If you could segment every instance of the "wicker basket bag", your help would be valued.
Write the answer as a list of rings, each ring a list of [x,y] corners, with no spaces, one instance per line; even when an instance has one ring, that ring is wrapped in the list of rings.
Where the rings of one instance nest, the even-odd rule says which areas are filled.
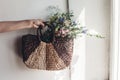
[[[37,35],[27,34],[29,35],[24,35],[22,38],[22,47],[23,61],[26,65],[28,67],[33,69],[48,70],[59,70],[64,69],[70,65],[73,51],[73,39],[67,38],[63,37],[65,38],[59,37],[54,37],[54,29],[53,29],[50,27],[45,31],[41,28],[38,28],[37,31]],[[42,29],[44,32],[45,33],[42,33]]]

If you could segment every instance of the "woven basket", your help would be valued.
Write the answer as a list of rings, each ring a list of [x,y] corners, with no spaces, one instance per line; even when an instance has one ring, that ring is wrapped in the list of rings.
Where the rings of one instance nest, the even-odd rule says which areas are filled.
[[[59,70],[64,69],[70,65],[73,51],[73,39],[67,38],[55,37],[53,41],[48,43],[48,42],[43,41],[40,36],[42,35],[32,35],[28,34],[30,35],[26,35],[22,37],[22,43],[23,49],[22,47],[23,55],[23,60],[27,67],[34,69],[47,70]]]

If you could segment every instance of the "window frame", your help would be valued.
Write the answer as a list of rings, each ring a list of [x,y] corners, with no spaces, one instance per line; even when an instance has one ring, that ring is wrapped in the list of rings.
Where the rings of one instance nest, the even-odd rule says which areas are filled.
[[[120,73],[120,66],[119,68],[120,64],[120,54],[119,56],[120,52],[120,46],[119,48],[120,44],[120,38],[119,40],[120,36],[120,32],[118,31],[120,31],[119,20],[119,14],[120,16],[119,11],[119,6],[120,8],[119,4],[119,0],[111,0],[111,20],[110,35],[110,68],[109,79],[112,80],[120,80],[120,75],[119,77]]]

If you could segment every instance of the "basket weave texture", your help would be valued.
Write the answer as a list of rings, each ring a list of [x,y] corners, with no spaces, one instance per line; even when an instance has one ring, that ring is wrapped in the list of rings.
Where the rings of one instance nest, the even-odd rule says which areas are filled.
[[[25,35],[25,37],[24,35],[22,39],[23,49],[22,47],[23,51],[22,49],[23,53],[23,60],[27,67],[34,69],[47,70],[59,70],[64,69],[70,65],[73,51],[73,39],[63,38],[55,38],[55,39],[52,43],[48,43],[41,41],[38,40],[37,36],[33,35]]]

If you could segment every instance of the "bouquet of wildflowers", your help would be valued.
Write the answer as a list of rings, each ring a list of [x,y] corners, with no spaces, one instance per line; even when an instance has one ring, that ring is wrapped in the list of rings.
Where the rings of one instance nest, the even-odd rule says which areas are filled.
[[[48,24],[53,26],[55,30],[55,36],[57,37],[61,37],[74,38],[79,34],[86,34],[90,36],[95,36],[101,38],[102,38],[102,36],[98,34],[93,32],[91,34],[90,30],[89,30],[85,27],[81,26],[82,27],[77,27],[81,25],[80,24],[80,23],[75,22],[74,20],[73,22],[73,16],[74,18],[73,12],[61,12],[59,8],[55,7],[49,7],[50,10],[53,10],[50,16],[49,17]]]

